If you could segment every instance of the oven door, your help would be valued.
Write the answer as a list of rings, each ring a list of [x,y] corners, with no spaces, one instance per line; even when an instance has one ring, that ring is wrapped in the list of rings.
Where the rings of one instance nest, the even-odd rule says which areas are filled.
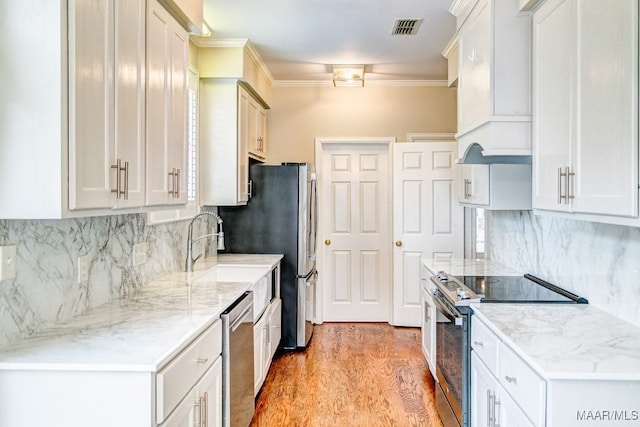
[[[466,355],[465,349],[468,335],[467,314],[462,313],[450,304],[440,295],[434,294],[433,299],[437,311],[436,334],[436,372],[440,389],[436,389],[436,404],[441,418],[445,427],[453,426],[454,427],[466,425],[466,418],[464,401],[467,395],[466,384],[468,376],[465,371]]]

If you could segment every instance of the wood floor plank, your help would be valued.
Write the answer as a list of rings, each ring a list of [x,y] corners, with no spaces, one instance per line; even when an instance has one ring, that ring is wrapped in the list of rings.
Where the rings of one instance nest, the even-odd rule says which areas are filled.
[[[322,325],[316,325],[310,345],[305,351],[283,353],[276,355],[262,390],[256,402],[256,411],[251,427],[301,426],[322,427],[348,426],[413,427],[443,427],[435,408],[434,382],[421,352],[419,328],[398,328],[379,323],[326,323]]]

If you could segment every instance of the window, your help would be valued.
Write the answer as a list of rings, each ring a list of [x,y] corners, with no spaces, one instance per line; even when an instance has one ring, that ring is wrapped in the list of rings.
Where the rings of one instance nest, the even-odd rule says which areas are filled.
[[[198,125],[199,117],[198,110],[199,100],[198,96],[199,78],[198,71],[194,68],[190,67],[189,72],[188,105],[187,131],[188,143],[187,161],[188,165],[187,178],[187,195],[188,203],[184,208],[178,209],[149,212],[147,216],[147,222],[150,224],[155,224],[188,219],[197,214],[199,210],[198,195],[198,184],[197,180],[198,172],[198,150],[199,144]]]
[[[486,252],[487,237],[486,210],[479,208],[469,208],[465,207],[464,212],[465,224],[464,228],[465,232],[464,243],[464,254],[465,258],[476,259],[481,259],[485,258]]]
[[[475,208],[475,250],[476,258],[485,258],[485,242],[486,238],[485,217],[485,209]]]

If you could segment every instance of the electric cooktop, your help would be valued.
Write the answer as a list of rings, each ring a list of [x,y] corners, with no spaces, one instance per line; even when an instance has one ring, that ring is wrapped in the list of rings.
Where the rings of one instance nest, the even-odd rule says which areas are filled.
[[[528,274],[521,276],[450,276],[441,271],[437,277],[437,284],[440,291],[452,302],[456,305],[467,305],[472,302],[495,303],[589,303],[586,299],[532,275]]]

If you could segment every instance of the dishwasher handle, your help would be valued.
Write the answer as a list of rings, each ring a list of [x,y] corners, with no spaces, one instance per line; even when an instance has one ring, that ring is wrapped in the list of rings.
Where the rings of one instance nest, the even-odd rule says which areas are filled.
[[[251,305],[245,309],[235,320],[229,327],[232,332],[236,330],[245,320],[248,317],[253,318],[252,306]]]
[[[248,314],[253,316],[253,291],[247,291],[242,295],[221,314],[221,318],[223,319],[223,325],[233,330],[237,329],[237,324],[242,322],[242,321]]]

